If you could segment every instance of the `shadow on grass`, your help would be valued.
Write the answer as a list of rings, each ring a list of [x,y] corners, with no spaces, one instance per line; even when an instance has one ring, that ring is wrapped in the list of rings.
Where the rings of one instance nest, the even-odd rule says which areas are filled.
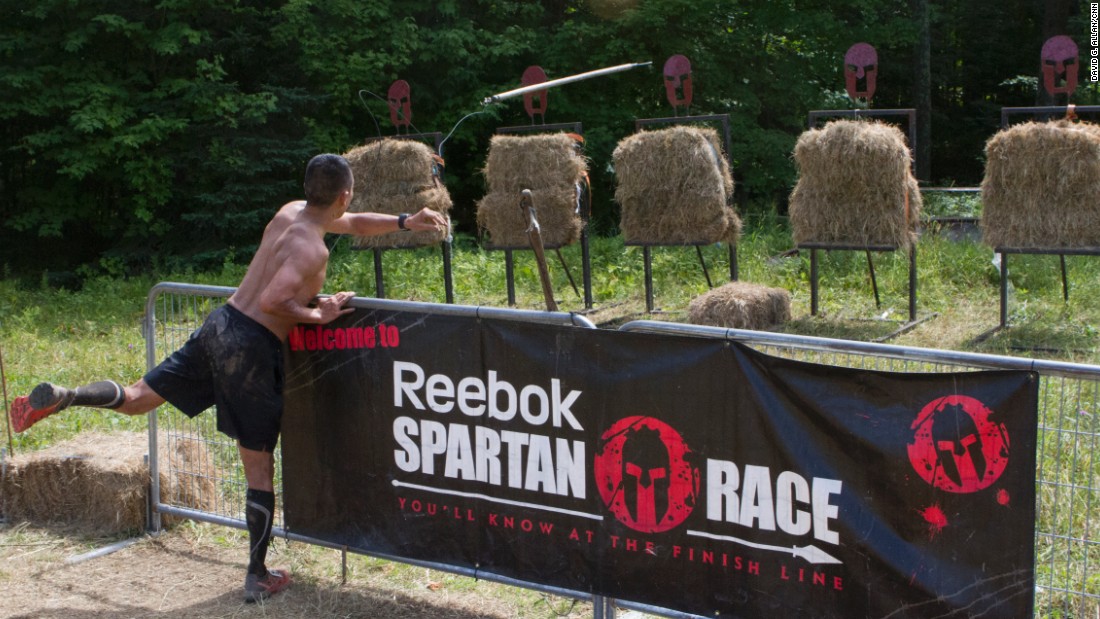
[[[86,608],[57,606],[47,609],[14,615],[13,619],[53,619],[57,617],[76,619],[119,619],[125,617],[222,618],[235,617],[276,617],[292,619],[322,617],[383,617],[391,619],[415,619],[431,617],[446,617],[454,619],[480,619],[501,616],[454,608],[444,602],[438,604],[387,591],[370,591],[346,589],[323,585],[295,583],[290,590],[256,604],[244,603],[239,592],[229,591],[218,596],[201,600],[192,605],[159,612],[144,605],[123,603],[89,589],[66,592],[83,598],[79,605]],[[87,606],[98,607],[92,611]]]
[[[1034,320],[1025,323],[1015,324],[1011,322],[1004,328],[995,327],[977,336],[968,343],[968,348],[984,353],[1018,355],[1022,353],[1048,358],[1065,360],[1075,358],[1084,359],[1096,356],[1097,350],[1097,334],[1094,327],[1086,324],[1069,322],[1053,323]]]
[[[864,318],[841,318],[814,316],[809,315],[793,319],[784,325],[780,331],[784,333],[817,337],[866,342],[886,342],[898,335],[910,324],[905,321],[899,320]],[[918,321],[923,318],[918,315]]]
[[[94,570],[89,578],[81,578],[76,568],[49,569],[38,573],[39,585],[58,594],[49,602],[43,600],[42,607],[27,611],[27,602],[19,604],[24,608],[9,616],[15,619],[43,619],[61,617],[80,619],[114,619],[148,617],[198,618],[278,617],[282,619],[309,619],[321,617],[384,617],[390,619],[415,619],[433,617],[448,617],[454,619],[484,619],[509,617],[507,606],[487,599],[483,609],[475,610],[459,607],[447,593],[431,599],[405,594],[388,587],[376,588],[354,580],[345,586],[298,575],[289,589],[259,603],[245,603],[235,576],[243,565],[211,557],[205,552],[175,552],[164,553],[162,558],[200,571],[190,574],[176,570],[161,574],[151,565],[129,566],[135,569],[116,569],[107,574]],[[213,585],[208,581],[230,571],[235,575],[227,582]],[[211,589],[224,591],[211,596]]]

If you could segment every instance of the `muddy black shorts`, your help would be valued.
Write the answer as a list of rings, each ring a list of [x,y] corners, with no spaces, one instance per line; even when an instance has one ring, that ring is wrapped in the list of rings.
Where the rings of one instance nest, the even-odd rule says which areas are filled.
[[[251,450],[273,451],[278,441],[283,405],[283,382],[284,378],[282,342],[275,334],[231,305],[227,304],[213,311],[182,347],[145,375],[144,379],[151,389],[191,418],[212,406],[217,407],[217,430],[238,441],[241,446]]]

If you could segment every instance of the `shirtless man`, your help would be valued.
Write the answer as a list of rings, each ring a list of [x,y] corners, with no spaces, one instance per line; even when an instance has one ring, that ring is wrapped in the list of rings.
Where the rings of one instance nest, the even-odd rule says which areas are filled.
[[[324,283],[329,252],[324,242],[325,233],[367,236],[403,230],[439,230],[448,225],[444,216],[426,208],[415,214],[395,216],[375,213],[345,213],[353,193],[354,178],[346,159],[330,154],[315,156],[305,169],[304,200],[285,204],[266,227],[259,247],[239,287],[223,306],[213,311],[185,345],[135,383],[124,388],[109,379],[70,389],[47,383],[39,384],[29,396],[16,398],[11,407],[12,427],[19,433],[46,417],[73,405],[106,408],[130,415],[146,414],[167,401],[192,418],[213,405],[217,408],[217,429],[237,441],[248,487],[246,499],[246,519],[250,542],[249,564],[244,587],[245,601],[259,601],[287,587],[291,580],[286,570],[267,570],[265,562],[275,504],[273,451],[278,440],[283,404],[283,344],[292,328],[299,323],[325,324],[353,310],[344,306],[355,294],[347,291],[324,297],[317,297]]]

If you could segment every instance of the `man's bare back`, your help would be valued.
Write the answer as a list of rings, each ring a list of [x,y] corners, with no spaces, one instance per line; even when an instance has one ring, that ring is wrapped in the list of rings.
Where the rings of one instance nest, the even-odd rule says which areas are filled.
[[[326,207],[309,206],[303,201],[291,202],[283,206],[268,224],[258,248],[238,289],[228,302],[243,313],[266,327],[283,340],[294,326],[301,323],[324,324],[353,310],[342,307],[355,293],[344,290],[329,297],[316,298],[325,280],[329,252],[324,243],[324,233],[330,233],[369,236],[393,231],[399,225],[397,217],[376,213],[345,213],[352,195],[350,190]],[[441,213],[425,209],[403,219],[407,230],[438,230],[446,228],[447,222]]]
[[[343,215],[346,206],[334,205],[328,208],[308,207],[304,201],[296,201],[284,205],[266,227],[260,244],[237,291],[227,301],[245,314],[266,327],[283,340],[297,323],[325,323],[350,310],[341,310],[342,305],[355,294],[343,291],[329,298],[317,300],[316,307],[310,307],[324,284],[329,251],[324,243],[324,233],[331,222]]]

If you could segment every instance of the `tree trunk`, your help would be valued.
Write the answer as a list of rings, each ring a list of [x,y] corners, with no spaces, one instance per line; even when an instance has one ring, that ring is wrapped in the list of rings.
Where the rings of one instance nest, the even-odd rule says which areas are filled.
[[[914,59],[914,98],[916,110],[916,142],[914,146],[916,161],[916,175],[919,180],[929,181],[931,177],[931,42],[929,4],[928,0],[910,0],[914,20],[918,25],[918,37]]]

